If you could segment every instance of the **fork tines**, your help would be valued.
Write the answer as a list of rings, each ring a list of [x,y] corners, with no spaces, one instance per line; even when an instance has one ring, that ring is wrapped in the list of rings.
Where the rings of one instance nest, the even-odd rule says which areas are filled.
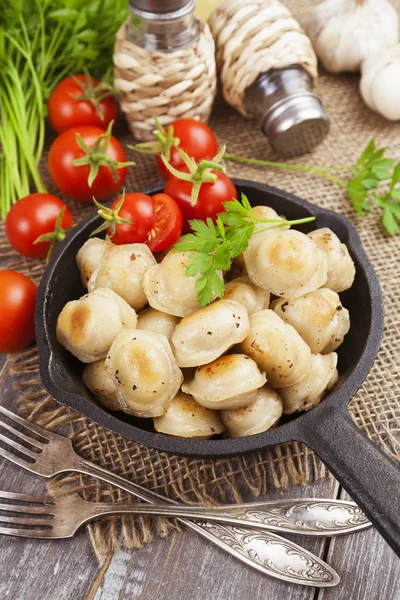
[[[29,468],[29,464],[33,465],[49,440],[45,438],[46,434],[42,429],[4,408],[0,405],[0,415],[5,417],[13,424],[11,424],[0,418],[0,441],[2,444],[0,447],[0,455],[22,467]],[[24,431],[21,431],[18,427],[24,427]]]
[[[52,520],[54,517],[54,511],[52,507],[53,502],[51,496],[43,496],[41,497],[0,491],[0,534],[22,537],[33,538],[43,538],[52,537]]]

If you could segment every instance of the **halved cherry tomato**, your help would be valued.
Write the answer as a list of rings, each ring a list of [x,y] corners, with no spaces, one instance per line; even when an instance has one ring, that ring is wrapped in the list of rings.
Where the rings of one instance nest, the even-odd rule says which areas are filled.
[[[64,209],[61,225],[64,229],[73,226],[73,221],[71,213],[64,203],[58,197],[45,193],[34,193],[30,195],[20,199],[8,212],[5,225],[7,237],[12,247],[20,254],[26,257],[33,258],[43,258],[48,254],[50,247],[50,242],[42,242],[35,244],[35,240],[40,236],[54,231],[56,221],[62,209]]]
[[[190,231],[189,221],[193,219],[205,220],[209,217],[215,221],[217,214],[224,211],[223,203],[229,201],[238,197],[236,189],[233,183],[224,173],[217,171],[211,171],[217,175],[217,180],[213,183],[204,183],[201,185],[196,204],[192,206],[191,199],[192,183],[179,179],[172,175],[167,181],[164,190],[164,192],[173,198],[177,203],[182,212],[184,221],[183,230],[186,232]],[[190,172],[186,166],[180,171],[185,172]]]
[[[161,252],[171,247],[179,238],[182,232],[183,222],[183,218],[182,213],[178,205],[171,197],[164,193],[153,195],[152,199],[154,204],[154,222],[148,236],[146,243],[152,252]]]
[[[206,158],[210,159],[216,155],[218,151],[218,142],[214,134],[208,125],[195,119],[187,118],[189,119],[178,119],[171,124],[174,131],[173,136],[180,139],[179,147],[197,162]],[[184,162],[175,146],[170,149],[170,164],[177,169],[184,167]],[[170,174],[158,154],[156,157],[157,166],[163,178],[168,180]]]
[[[116,120],[118,113],[118,105],[111,92],[107,95],[107,86],[93,77],[79,74],[67,77],[58,84],[51,94],[48,103],[48,110],[49,120],[54,130],[60,133],[74,127],[85,125],[95,126],[106,129],[110,122]]]
[[[118,216],[129,220],[133,224],[117,224],[115,233],[112,237],[112,242],[116,245],[134,243],[142,243],[146,242],[149,232],[153,225],[155,216],[153,200],[150,196],[139,192],[125,194],[123,203],[118,213]],[[119,197],[111,205],[111,210],[115,209],[121,197]],[[111,235],[112,231],[108,228],[108,234]]]
[[[10,270],[0,270],[0,353],[6,353],[20,350],[29,345],[35,339],[35,306],[37,290],[37,286],[27,277],[17,272]]]

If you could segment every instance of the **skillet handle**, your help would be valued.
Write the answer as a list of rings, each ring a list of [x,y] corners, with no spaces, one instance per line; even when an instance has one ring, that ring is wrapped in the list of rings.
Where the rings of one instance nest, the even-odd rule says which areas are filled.
[[[302,441],[314,450],[367,516],[398,556],[400,556],[400,467],[385,454],[355,425],[347,412],[328,405],[327,404],[317,417],[312,416],[311,420],[306,419],[308,425],[301,425]]]

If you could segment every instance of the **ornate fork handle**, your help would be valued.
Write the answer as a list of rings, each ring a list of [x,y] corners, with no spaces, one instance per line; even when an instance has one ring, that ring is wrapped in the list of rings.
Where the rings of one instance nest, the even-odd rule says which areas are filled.
[[[285,581],[297,583],[303,585],[321,587],[331,587],[337,585],[340,579],[337,573],[327,564],[311,553],[290,541],[269,532],[255,530],[241,526],[231,526],[209,521],[199,522],[193,522],[179,518],[177,520],[193,531],[202,536],[248,565],[266,574]],[[164,497],[150,490],[146,490],[134,482],[130,482],[88,461],[80,459],[74,466],[67,470],[73,470],[90,475],[116,486],[148,503],[166,503],[174,505],[180,505],[175,501]]]

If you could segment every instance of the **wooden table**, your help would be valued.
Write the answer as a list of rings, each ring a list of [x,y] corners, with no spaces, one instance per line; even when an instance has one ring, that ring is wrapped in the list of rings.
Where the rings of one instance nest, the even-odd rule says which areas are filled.
[[[74,539],[55,541],[33,541],[0,536],[0,599],[8,600],[229,600],[234,598],[240,600],[400,600],[400,561],[376,531],[370,529],[359,534],[333,540],[292,537],[296,541],[328,561],[340,574],[341,582],[336,588],[324,590],[287,584],[265,576],[249,568],[188,531],[173,535],[167,539],[155,541],[138,550],[124,550],[109,556],[103,565],[99,566],[93,553],[87,533],[82,529]],[[42,494],[45,489],[44,480],[19,469],[5,460],[0,459],[0,489],[9,491]],[[294,487],[284,492],[273,490],[268,495],[269,499],[289,497],[346,497],[332,476],[306,487]],[[2,356],[0,381],[0,401],[3,406],[15,409],[14,399],[15,395]]]

